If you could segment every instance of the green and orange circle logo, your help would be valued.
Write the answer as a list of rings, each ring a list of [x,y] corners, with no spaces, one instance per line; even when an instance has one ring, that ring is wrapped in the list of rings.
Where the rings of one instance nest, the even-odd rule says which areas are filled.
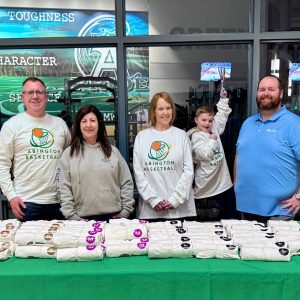
[[[148,154],[148,157],[151,159],[158,160],[162,160],[166,158],[169,153],[171,147],[170,146],[170,145],[162,141],[154,141],[151,145],[150,150]]]
[[[48,148],[53,145],[54,141],[54,133],[52,133],[46,129],[42,128],[33,128],[32,130],[32,134],[30,142],[33,147],[44,148]]]

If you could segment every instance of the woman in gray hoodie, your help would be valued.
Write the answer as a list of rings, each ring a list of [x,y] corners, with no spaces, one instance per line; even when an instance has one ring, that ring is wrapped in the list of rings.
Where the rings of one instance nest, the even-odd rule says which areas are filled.
[[[72,136],[71,145],[63,153],[60,160],[57,171],[57,189],[61,204],[61,210],[66,219],[73,220],[100,220],[107,221],[111,218],[127,218],[134,209],[133,188],[133,180],[126,162],[116,147],[112,146],[109,142],[106,129],[101,112],[94,105],[88,105],[80,108],[76,116],[72,129]]]

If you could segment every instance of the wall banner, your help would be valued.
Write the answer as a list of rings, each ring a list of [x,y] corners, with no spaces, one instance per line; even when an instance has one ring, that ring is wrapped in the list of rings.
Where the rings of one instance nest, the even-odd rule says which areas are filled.
[[[48,87],[49,95],[49,103],[46,111],[58,116],[64,109],[64,104],[56,100],[64,98],[64,79],[89,76],[98,77],[107,76],[117,81],[116,48],[110,48],[92,47],[94,48],[42,49],[0,50],[0,125],[11,116],[25,110],[20,99],[21,85],[25,77],[34,76],[41,78]],[[15,9],[0,9],[0,20],[3,25],[0,30],[2,38],[10,38],[74,36],[115,36],[115,15],[111,12],[51,10]],[[144,103],[149,101],[149,59],[148,48],[129,48],[127,52],[127,59],[128,63],[127,74],[129,109],[135,113]],[[72,97],[78,99],[77,108],[85,104],[95,104],[102,111],[107,122],[114,122],[116,104],[111,99],[112,94],[102,88],[84,88],[77,92],[72,94]],[[141,12],[127,14],[126,30],[128,35],[148,34],[148,20],[147,13]]]

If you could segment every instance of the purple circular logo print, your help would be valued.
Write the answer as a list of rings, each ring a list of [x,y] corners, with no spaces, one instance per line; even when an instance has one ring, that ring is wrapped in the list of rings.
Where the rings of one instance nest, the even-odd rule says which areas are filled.
[[[142,230],[138,229],[135,229],[133,233],[134,236],[137,237],[141,237],[142,235]]]
[[[98,227],[95,227],[94,230],[96,233],[104,231],[103,230],[103,229]]]
[[[147,238],[141,238],[140,241],[144,243],[150,242],[149,241],[149,239]]]
[[[100,227],[101,225],[101,223],[93,223],[92,226],[95,227]]]
[[[142,242],[137,244],[138,248],[143,249],[145,249],[147,245],[147,243],[144,243]]]
[[[94,250],[96,247],[96,246],[89,245],[85,247],[87,248],[86,249],[90,251]]]
[[[93,244],[95,241],[97,239],[93,236],[87,236],[86,238],[86,242],[89,244]]]
[[[91,229],[90,231],[87,232],[91,235],[93,235],[97,234],[96,230],[92,231]]]
[[[145,220],[139,220],[139,223],[142,224],[147,224],[149,222]]]

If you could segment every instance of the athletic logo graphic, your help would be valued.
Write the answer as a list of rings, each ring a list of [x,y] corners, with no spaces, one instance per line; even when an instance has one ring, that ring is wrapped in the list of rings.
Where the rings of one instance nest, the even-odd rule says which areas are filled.
[[[80,72],[83,76],[92,76],[94,77],[105,76],[109,73],[109,77],[116,77],[116,49],[114,48],[96,48],[76,48],[74,51],[75,61],[78,68]],[[106,14],[94,18],[85,24],[81,29],[78,35],[79,37],[90,36],[116,36],[115,23],[115,16],[113,15]],[[126,21],[126,34],[130,33],[130,26]],[[110,75],[114,72],[115,76]]]
[[[51,132],[46,129],[42,128],[34,128],[33,130],[32,128],[32,133],[30,143],[33,147],[42,148],[48,148],[52,146],[54,142],[54,133]]]
[[[89,245],[85,247],[87,248],[86,249],[90,251],[94,250],[95,248],[96,250],[96,246],[94,245]]]
[[[141,249],[145,249],[147,247],[147,243],[146,243],[140,242],[142,243],[137,243],[137,247]]]
[[[55,255],[56,253],[56,249],[54,247],[51,247],[47,248],[47,254],[50,255]]]
[[[187,249],[191,247],[191,244],[189,243],[182,243],[181,246],[182,248]]]
[[[135,229],[133,233],[134,236],[137,237],[141,237],[142,235],[142,230],[138,229]]]
[[[149,150],[148,157],[151,159],[156,160],[160,160],[158,161],[165,159],[169,153],[171,146],[168,144],[162,141],[154,141],[151,145],[150,152]]]
[[[10,248],[11,246],[10,242],[3,242],[0,247],[0,252],[3,252]]]
[[[93,244],[96,240],[97,239],[93,236],[87,236],[86,238],[86,242],[89,244]]]

